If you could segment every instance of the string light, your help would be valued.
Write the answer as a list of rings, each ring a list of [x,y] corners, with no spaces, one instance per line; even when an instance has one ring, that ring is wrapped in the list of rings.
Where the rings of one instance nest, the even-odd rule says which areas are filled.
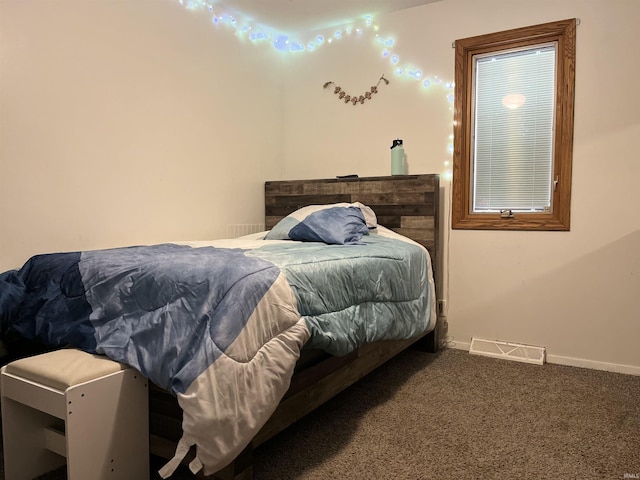
[[[269,26],[258,24],[247,19],[240,21],[236,16],[236,12],[232,15],[227,12],[221,12],[218,6],[211,0],[178,0],[180,4],[193,11],[203,10],[213,15],[212,20],[214,24],[227,26],[235,30],[235,35],[247,37],[253,42],[261,42],[270,45],[277,50],[283,52],[316,52],[319,47],[333,44],[335,40],[343,39],[354,32],[359,36],[368,30],[372,30],[377,43],[382,47],[381,53],[383,58],[389,58],[396,75],[408,77],[415,80],[423,80],[423,70],[414,66],[402,65],[400,55],[391,52],[396,46],[396,40],[391,36],[378,34],[379,26],[375,24],[371,15],[367,15],[361,20],[349,25],[343,29],[335,30],[327,36],[317,35],[311,39],[292,38],[286,33]],[[449,102],[453,103],[453,87],[451,82],[446,82],[442,86],[445,90],[449,90],[447,97]],[[423,88],[428,88],[435,83],[441,84],[441,81],[434,77],[435,81],[425,77],[421,84]],[[357,25],[362,22],[363,26]]]

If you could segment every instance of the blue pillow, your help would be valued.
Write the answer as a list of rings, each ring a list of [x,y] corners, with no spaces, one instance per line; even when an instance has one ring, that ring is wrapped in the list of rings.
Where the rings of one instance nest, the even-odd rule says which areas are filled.
[[[370,208],[358,203],[351,204],[345,203],[326,205],[313,205],[302,208],[284,218],[265,236],[265,240],[293,240],[315,242],[323,242],[329,244],[347,245],[360,244],[362,236],[369,234],[369,229],[377,227],[375,214]]]

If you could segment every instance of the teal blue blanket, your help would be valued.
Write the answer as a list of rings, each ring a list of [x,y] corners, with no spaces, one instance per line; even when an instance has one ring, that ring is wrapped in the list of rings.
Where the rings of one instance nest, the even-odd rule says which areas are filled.
[[[387,231],[392,238],[375,233],[362,237],[362,245],[329,245],[313,242],[284,242],[267,245],[252,251],[250,255],[255,255],[276,265],[283,271],[296,296],[299,311],[311,333],[307,347],[322,349],[334,355],[344,355],[364,344],[379,340],[412,338],[435,327],[434,297],[430,259],[424,248],[418,244],[398,240],[396,235]]]

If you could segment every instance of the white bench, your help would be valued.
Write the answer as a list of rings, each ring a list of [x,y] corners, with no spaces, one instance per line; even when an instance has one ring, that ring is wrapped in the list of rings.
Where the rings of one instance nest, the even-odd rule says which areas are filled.
[[[67,464],[67,480],[138,480],[149,479],[148,381],[138,372],[103,356],[93,355],[74,349],[64,349],[14,361],[3,367],[0,372],[0,398],[1,402],[5,476],[6,480],[28,480]]]

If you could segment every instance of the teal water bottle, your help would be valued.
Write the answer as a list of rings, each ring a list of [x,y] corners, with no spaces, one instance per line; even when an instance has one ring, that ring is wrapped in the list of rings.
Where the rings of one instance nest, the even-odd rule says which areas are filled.
[[[391,148],[391,175],[406,175],[405,166],[405,154],[403,145],[403,141],[400,139],[394,139]]]

